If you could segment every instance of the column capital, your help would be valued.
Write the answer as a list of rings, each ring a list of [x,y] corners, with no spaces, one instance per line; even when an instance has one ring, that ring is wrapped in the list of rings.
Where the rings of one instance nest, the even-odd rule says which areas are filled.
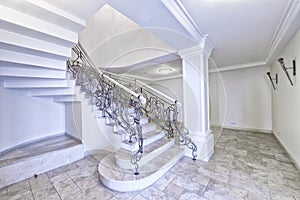
[[[190,58],[196,56],[200,56],[198,55],[204,54],[206,58],[209,58],[214,48],[214,46],[212,42],[208,39],[208,35],[204,35],[206,36],[202,37],[201,41],[198,45],[191,47],[178,51],[178,53],[182,59],[185,59]]]

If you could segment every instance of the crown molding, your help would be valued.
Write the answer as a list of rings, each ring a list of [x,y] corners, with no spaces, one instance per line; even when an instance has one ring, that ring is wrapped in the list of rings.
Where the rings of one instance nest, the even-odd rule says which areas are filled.
[[[130,74],[122,74],[125,76],[131,78],[140,80],[145,81],[151,82],[162,81],[169,80],[173,79],[182,78],[182,74],[174,75],[167,76],[158,78],[150,78],[142,76]]]
[[[208,36],[206,34],[201,40],[200,44],[195,46],[191,47],[178,51],[178,56],[179,54],[181,58],[186,59],[194,56],[198,56],[203,53],[204,53],[207,58],[210,56],[214,47],[212,43],[208,40]]]
[[[287,8],[285,11],[284,15],[283,15],[279,24],[275,32],[268,48],[265,55],[265,62],[269,64],[272,60],[275,55],[276,51],[281,43],[285,40],[286,40],[290,39],[285,37],[287,37],[287,33],[291,25],[299,13],[300,9],[300,1],[298,0],[290,0]]]
[[[248,68],[261,66],[265,66],[268,64],[264,61],[259,61],[257,62],[248,63],[229,66],[219,67],[215,69],[210,69],[209,72],[210,73],[224,72],[225,71],[235,70]]]
[[[177,20],[186,30],[192,37],[192,38],[200,44],[204,36],[205,37],[206,37],[213,46],[214,48],[215,46],[211,39],[208,35],[203,34],[203,33],[197,25],[193,19],[183,5],[180,0],[161,0],[161,1],[166,7],[170,12]]]

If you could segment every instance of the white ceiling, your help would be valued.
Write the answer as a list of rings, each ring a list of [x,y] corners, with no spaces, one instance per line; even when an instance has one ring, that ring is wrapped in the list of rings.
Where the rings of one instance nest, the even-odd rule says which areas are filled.
[[[288,7],[290,0],[216,0],[190,0],[181,2],[188,11],[198,26],[204,33],[208,33],[215,45],[216,46],[212,56],[217,66],[221,67],[226,66],[264,61],[274,35]]]
[[[127,43],[134,48],[133,35],[138,39],[141,31],[144,37],[150,38],[146,46],[150,46],[152,41],[171,52],[174,50],[180,50],[197,44],[199,40],[197,34],[201,36],[208,34],[215,47],[212,56],[210,63],[216,64],[217,67],[223,69],[234,69],[244,67],[249,67],[268,64],[275,60],[281,50],[293,35],[300,28],[300,0],[120,0],[89,0],[83,1],[75,0],[26,0],[29,1],[37,1],[46,2],[79,18],[87,20],[106,3],[115,9],[112,18],[105,18],[106,22],[100,19],[99,29],[105,32],[106,29],[112,30],[114,25],[119,32],[122,30],[129,31],[130,27],[137,29],[143,28],[149,32],[148,36],[142,29],[130,35],[131,39]],[[166,7],[166,2],[172,4],[178,4],[186,20],[190,23],[190,27],[185,26],[172,11]],[[133,54],[127,58],[131,60],[136,57],[143,58],[138,54]],[[92,37],[99,37],[107,34],[102,32]],[[119,48],[125,48],[123,43],[126,43],[125,38]],[[129,60],[120,60],[120,66]],[[95,58],[99,59],[98,54],[93,53]],[[100,51],[104,52],[106,51],[103,47]],[[122,22],[115,22],[121,18]],[[105,45],[108,50],[110,45]],[[140,58],[139,62],[145,63]],[[131,66],[137,66],[132,62]],[[119,15],[115,12],[119,10]],[[165,57],[164,52],[161,56]]]
[[[182,9],[189,15],[195,26],[201,34],[208,34],[215,47],[212,56],[213,62],[220,68],[229,68],[248,67],[268,64],[274,60],[280,50],[300,26],[300,16],[299,12],[300,6],[299,0],[171,0],[182,5]],[[112,0],[107,2],[113,7],[144,28],[151,27],[156,27],[157,29],[150,29],[149,31],[177,50],[179,50],[196,44],[197,40],[193,36],[171,13],[162,2],[162,0],[147,0],[143,1],[139,0]]]

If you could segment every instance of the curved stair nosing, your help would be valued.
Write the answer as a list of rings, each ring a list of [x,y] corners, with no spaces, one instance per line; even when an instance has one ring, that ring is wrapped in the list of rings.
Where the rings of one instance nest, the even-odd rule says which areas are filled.
[[[161,131],[161,132],[154,135],[151,135],[151,136],[144,139],[143,144],[145,146],[149,144],[165,137],[165,131]],[[127,144],[123,142],[121,144],[121,148],[122,148],[129,151],[133,152],[138,150],[139,146],[140,145],[136,142],[130,143],[131,144]]]
[[[184,157],[185,153],[185,152],[184,148],[180,152],[165,164],[158,170],[149,176],[139,179],[125,181],[113,180],[103,176],[101,173],[101,161],[98,166],[98,170],[100,175],[100,179],[103,184],[104,185],[110,189],[121,192],[128,192],[140,190],[144,189],[148,187],[154,183],[161,177],[170,169],[180,160]]]
[[[146,154],[144,154],[139,162],[139,166],[142,166],[146,164],[162,153],[166,151],[174,145],[175,145],[175,141],[176,140],[172,139],[160,147]],[[130,159],[126,159],[118,158],[117,155],[115,155],[116,163],[120,168],[127,169],[134,169],[135,167],[131,162],[131,157],[127,157]]]
[[[54,151],[48,152],[44,154],[38,155],[33,157],[14,164],[10,165],[0,168],[0,188],[4,187],[9,185],[26,179],[31,177],[35,174],[40,174],[51,170],[68,164],[76,161],[84,157],[84,148],[83,144],[79,144],[74,146]]]

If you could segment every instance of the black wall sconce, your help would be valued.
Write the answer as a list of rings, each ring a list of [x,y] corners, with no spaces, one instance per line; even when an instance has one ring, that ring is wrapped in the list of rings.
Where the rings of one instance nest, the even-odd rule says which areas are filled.
[[[280,64],[288,79],[292,86],[293,86],[293,83],[289,74],[287,70],[289,69],[293,69],[293,76],[297,75],[296,74],[296,62],[294,59],[292,62],[293,67],[292,65],[292,67],[288,67],[288,69],[285,65],[284,58],[279,58],[278,61]]]
[[[278,83],[278,75],[276,72],[275,77],[276,78],[272,78],[271,75],[271,73],[269,72],[267,72],[267,74],[270,80],[274,90],[276,90],[276,89],[275,85],[273,81],[274,79],[277,86]]]

